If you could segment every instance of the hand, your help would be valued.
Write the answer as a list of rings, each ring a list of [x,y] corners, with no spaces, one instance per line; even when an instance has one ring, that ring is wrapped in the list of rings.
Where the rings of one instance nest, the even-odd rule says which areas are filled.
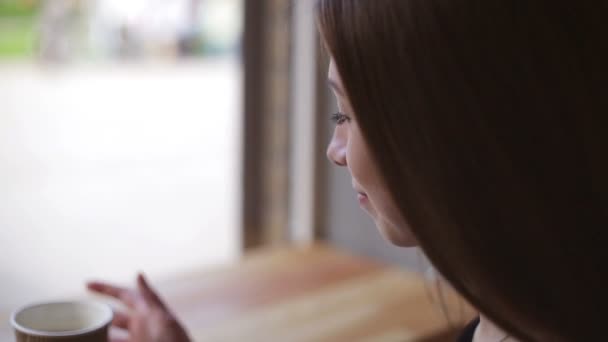
[[[118,299],[129,309],[129,313],[115,311],[112,326],[121,329],[127,330],[129,338],[112,338],[109,342],[189,342],[190,340],[185,330],[179,323],[175,317],[155,292],[150,286],[142,274],[139,274],[137,278],[137,289],[122,288],[101,282],[88,282],[87,287],[91,291]]]

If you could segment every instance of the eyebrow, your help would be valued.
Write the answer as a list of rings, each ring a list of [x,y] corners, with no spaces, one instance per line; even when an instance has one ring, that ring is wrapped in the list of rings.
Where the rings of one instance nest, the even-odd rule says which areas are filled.
[[[337,82],[334,80],[330,78],[328,80],[329,87],[330,86],[338,95],[343,96],[343,93],[340,88]]]

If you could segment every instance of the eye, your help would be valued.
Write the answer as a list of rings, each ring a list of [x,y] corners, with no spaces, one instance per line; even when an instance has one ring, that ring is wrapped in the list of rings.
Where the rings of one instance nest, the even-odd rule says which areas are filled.
[[[331,115],[331,121],[334,122],[335,125],[340,125],[351,120],[350,119],[346,114],[339,112],[337,112]]]

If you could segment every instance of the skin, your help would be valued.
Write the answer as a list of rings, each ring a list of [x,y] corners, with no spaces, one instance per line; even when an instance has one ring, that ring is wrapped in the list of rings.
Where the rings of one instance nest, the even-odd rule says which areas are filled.
[[[88,282],[87,287],[90,291],[117,299],[128,308],[128,312],[115,311],[112,323],[113,333],[116,329],[128,332],[128,337],[113,337],[111,332],[110,342],[190,342],[188,334],[178,321],[174,315],[148,283],[144,276],[140,274],[137,278],[137,286],[133,289],[125,288],[102,282]]]
[[[366,144],[349,102],[335,63],[332,59],[328,73],[329,83],[336,97],[340,113],[337,118],[336,126],[327,150],[327,158],[338,166],[347,168],[351,176],[353,188],[357,193],[361,207],[370,215],[381,234],[389,241],[398,246],[408,247],[417,246],[417,241],[405,219],[401,215],[391,199],[387,187],[384,183]],[[88,289],[97,293],[115,298],[122,302],[130,310],[126,312],[115,312],[115,317],[112,324],[114,328],[128,331],[128,338],[112,338],[110,342],[186,342],[191,341],[186,331],[142,275],[138,275],[136,289],[123,288],[103,282],[92,282],[87,284]],[[515,342],[490,321],[481,315],[479,325],[475,333],[474,342]]]

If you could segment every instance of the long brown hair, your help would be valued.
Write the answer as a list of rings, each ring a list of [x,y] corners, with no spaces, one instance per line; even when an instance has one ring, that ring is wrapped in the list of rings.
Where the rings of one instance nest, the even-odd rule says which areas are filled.
[[[461,294],[499,326],[520,339],[534,341],[587,341],[608,340],[606,326],[608,263],[608,1],[425,0],[320,0],[316,10],[322,37],[337,66],[357,120],[393,197],[430,260]]]

